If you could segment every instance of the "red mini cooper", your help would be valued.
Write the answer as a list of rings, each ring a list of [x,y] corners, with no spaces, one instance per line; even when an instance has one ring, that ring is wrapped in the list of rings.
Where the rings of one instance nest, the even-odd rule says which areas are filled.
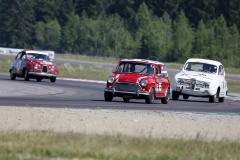
[[[164,64],[160,62],[150,60],[138,59],[123,59],[119,61],[119,62],[112,76],[108,76],[107,83],[104,93],[105,101],[112,101],[113,97],[122,97],[124,102],[129,102],[130,99],[145,99],[145,102],[150,104],[156,99],[161,99],[162,104],[167,104],[169,100],[170,94],[170,83],[168,78],[168,74],[166,68]]]
[[[46,79],[50,79],[51,82],[55,82],[59,72],[57,65],[53,63],[51,59],[49,58],[49,54],[45,52],[41,51],[30,50],[26,50],[19,52],[16,57],[15,60],[11,66],[10,70],[9,68],[10,76],[11,80],[15,80],[17,76],[18,77],[22,77],[27,81],[31,78],[33,78],[40,82],[43,78]]]

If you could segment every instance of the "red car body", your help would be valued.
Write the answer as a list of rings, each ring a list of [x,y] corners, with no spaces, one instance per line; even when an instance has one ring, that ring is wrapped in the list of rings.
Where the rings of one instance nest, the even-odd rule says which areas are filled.
[[[15,60],[11,66],[10,70],[9,68],[10,76],[11,80],[15,80],[17,76],[18,77],[22,77],[27,81],[31,78],[38,80],[36,81],[40,81],[43,79],[50,79],[51,82],[55,82],[59,72],[57,65],[53,63],[51,59],[49,58],[49,54],[45,52],[41,51],[29,50],[26,50],[19,52],[15,58]]]
[[[169,100],[170,94],[170,83],[165,65],[160,62],[150,60],[138,59],[123,59],[119,61],[119,62],[115,70],[112,75],[108,77],[106,87],[104,93],[105,101],[112,101],[113,97],[123,97],[124,102],[127,102],[131,99],[145,99],[146,103],[152,103],[154,99],[161,99],[162,104],[167,104]]]

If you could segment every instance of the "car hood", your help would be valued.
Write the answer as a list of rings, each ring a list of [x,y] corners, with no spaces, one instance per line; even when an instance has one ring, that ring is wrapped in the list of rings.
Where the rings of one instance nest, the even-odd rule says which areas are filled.
[[[117,78],[117,82],[123,82],[134,83],[138,83],[144,78],[146,78],[151,77],[149,75],[145,74],[129,73],[125,73],[127,74],[117,74],[116,77]]]
[[[206,81],[208,82],[217,77],[217,75],[212,73],[197,72],[189,71],[182,71],[176,75],[176,78],[191,79],[193,78],[200,81]]]
[[[44,65],[55,65],[53,62],[44,60],[33,60],[31,61],[37,64]]]

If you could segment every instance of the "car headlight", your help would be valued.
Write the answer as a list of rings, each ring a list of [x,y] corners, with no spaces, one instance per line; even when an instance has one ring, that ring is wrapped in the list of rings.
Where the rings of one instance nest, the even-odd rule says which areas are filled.
[[[208,82],[203,82],[202,87],[205,88],[209,88],[210,83]]]
[[[108,77],[107,82],[109,83],[113,83],[114,82],[114,78],[112,77]]]
[[[144,87],[147,86],[148,82],[146,80],[142,80],[140,83],[140,85]]]
[[[56,66],[51,66],[51,71],[54,71],[55,67]]]
[[[34,68],[35,70],[38,69],[39,65],[37,64],[35,64]]]
[[[181,85],[185,83],[184,82],[183,79],[179,78],[178,77],[177,83]]]

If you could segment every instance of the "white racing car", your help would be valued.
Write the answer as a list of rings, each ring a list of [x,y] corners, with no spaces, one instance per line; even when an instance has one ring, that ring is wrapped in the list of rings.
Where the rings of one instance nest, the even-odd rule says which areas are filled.
[[[228,89],[227,84],[227,82],[225,78],[225,74],[224,67],[220,62],[212,60],[193,58],[187,60],[184,66],[180,72],[176,74],[172,81],[171,87],[172,89],[172,99],[174,100],[178,100],[180,95],[182,95],[184,99],[188,99],[190,95],[191,96],[198,97],[204,97],[209,98],[209,102],[214,102],[218,98],[219,103],[220,102],[224,102],[225,97],[227,94]]]

